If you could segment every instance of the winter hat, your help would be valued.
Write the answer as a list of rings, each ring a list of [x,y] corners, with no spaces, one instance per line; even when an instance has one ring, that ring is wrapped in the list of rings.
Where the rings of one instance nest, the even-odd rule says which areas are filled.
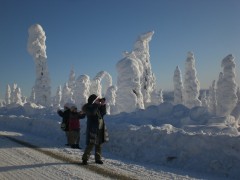
[[[70,109],[71,109],[72,106],[77,106],[75,104],[68,102],[69,103],[65,103],[64,106],[65,108]]]
[[[98,97],[97,95],[93,94],[89,96],[88,100],[88,104],[93,104],[96,100]]]
[[[72,105],[71,107],[71,111],[75,110],[76,109],[77,109],[76,105]]]
[[[70,103],[65,103],[64,106],[64,108],[70,109],[71,105]]]

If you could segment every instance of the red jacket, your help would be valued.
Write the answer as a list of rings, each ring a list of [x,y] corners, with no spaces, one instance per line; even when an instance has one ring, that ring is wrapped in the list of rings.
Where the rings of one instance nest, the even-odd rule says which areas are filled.
[[[69,131],[78,130],[80,130],[80,119],[82,119],[86,116],[84,115],[83,115],[77,112],[71,112],[69,118]]]

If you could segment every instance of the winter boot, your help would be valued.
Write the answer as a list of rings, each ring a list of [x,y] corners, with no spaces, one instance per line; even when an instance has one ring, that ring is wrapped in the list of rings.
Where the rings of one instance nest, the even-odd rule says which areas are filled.
[[[88,162],[85,160],[83,160],[82,163],[82,165],[88,165]]]
[[[75,145],[76,149],[80,149],[82,148],[78,145],[80,144],[77,144]]]
[[[71,147],[72,149],[76,149],[76,145],[74,144],[72,144]]]
[[[103,164],[103,161],[101,160],[95,160],[95,163],[99,164]]]

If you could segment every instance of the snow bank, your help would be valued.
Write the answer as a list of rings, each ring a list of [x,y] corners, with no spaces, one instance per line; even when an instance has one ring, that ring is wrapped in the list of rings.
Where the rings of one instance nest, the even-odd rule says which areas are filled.
[[[215,117],[210,114],[202,107],[195,107],[190,109],[182,105],[173,105],[170,103],[163,103],[158,106],[149,106],[146,110],[140,109],[131,113],[122,113],[115,115],[106,115],[105,120],[109,131],[110,141],[104,147],[104,153],[111,153],[120,157],[138,162],[155,165],[161,165],[188,170],[214,174],[226,177],[235,178],[239,177],[240,159],[239,150],[240,152],[240,140],[239,133],[236,127],[225,124],[234,117]],[[64,132],[60,128],[61,119],[53,109],[47,109],[43,108],[38,110],[42,114],[31,115],[30,110],[26,111],[25,109],[34,106],[29,104],[28,107],[24,107],[15,110],[15,113],[18,112],[18,116],[9,114],[9,111],[5,108],[0,108],[0,114],[5,114],[0,116],[0,130],[16,130],[19,132],[27,132],[37,136],[46,137],[46,141],[51,137],[50,142],[57,144],[64,144],[66,140]],[[85,140],[86,118],[81,121],[81,146],[85,148]],[[21,112],[26,114],[20,116]],[[11,113],[14,114],[13,110]]]

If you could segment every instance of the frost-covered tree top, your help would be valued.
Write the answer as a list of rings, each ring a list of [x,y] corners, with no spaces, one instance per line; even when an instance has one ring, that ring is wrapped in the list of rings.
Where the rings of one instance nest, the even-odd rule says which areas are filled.
[[[45,33],[42,27],[38,24],[35,24],[31,26],[28,31],[29,33],[29,35],[27,47],[29,53],[35,58],[39,58],[41,56],[45,58],[47,58],[46,51],[46,43],[45,45],[46,38]]]
[[[223,69],[223,72],[220,73],[219,78],[217,85],[217,115],[221,116],[225,116],[229,115],[236,105],[238,99],[237,96],[237,89],[235,69],[236,66],[233,55],[230,54],[223,59],[221,65]]]
[[[69,88],[73,91],[74,88],[76,84],[75,85],[76,81],[75,83],[76,80],[76,76],[75,73],[73,69],[71,69],[69,77],[68,84]]]
[[[56,93],[56,94],[54,102],[54,106],[58,108],[61,106],[62,93],[62,89],[61,86],[62,85],[58,86]]]
[[[91,82],[90,81],[90,77],[87,75],[81,75],[77,78],[76,82],[76,86],[74,92],[75,90],[74,97],[75,103],[80,110],[82,106],[86,103],[88,98],[90,94],[90,86]]]
[[[31,93],[30,98],[29,96],[29,101],[33,103],[35,103],[35,91],[33,86]]]
[[[102,96],[104,96],[108,87],[112,86],[112,78],[110,74],[108,72],[104,71],[100,71],[92,80],[91,83],[90,92],[91,94],[95,94],[101,97]],[[102,87],[102,81],[105,80],[105,85],[106,86]],[[103,88],[105,92],[102,92]]]
[[[174,104],[182,104],[183,102],[183,86],[181,72],[178,66],[177,66],[174,72],[173,82],[174,84]]]
[[[16,104],[18,104],[22,105],[23,104],[22,99],[21,89],[18,87],[17,86],[15,93],[15,98]]]
[[[149,50],[149,43],[151,40],[154,33],[154,31],[150,31],[152,32],[148,32],[143,34],[139,36],[134,45],[133,51],[134,51],[136,58],[140,59],[145,67],[146,68],[151,68],[151,65],[149,61],[150,57]]]
[[[6,88],[5,102],[7,105],[11,103],[11,88],[9,84],[8,84]]]
[[[206,91],[203,91],[202,94],[201,98],[202,106],[208,108],[209,104],[208,103]]]
[[[101,82],[104,77],[106,80],[107,85],[108,87],[112,86],[112,78],[110,74],[108,72],[104,71],[101,71],[98,73],[97,74],[94,79],[94,80],[99,79]]]
[[[150,102],[149,106],[152,105],[158,105],[164,102],[163,97],[163,90],[161,89],[159,90],[154,90],[151,95],[151,104]]]
[[[209,111],[213,114],[216,115],[216,108],[217,104],[216,95],[216,84],[215,80],[211,83],[213,84],[209,87],[209,91],[208,104],[209,106],[208,107]]]
[[[16,94],[17,84],[15,83],[13,83],[11,90],[11,103],[15,103],[16,101]]]
[[[195,66],[195,60],[194,55],[192,52],[188,52],[188,55],[185,63],[185,67],[184,86],[184,93],[183,95],[184,99],[184,103],[187,107],[191,108],[195,106],[199,106],[201,105],[201,101],[198,99],[199,95],[200,88],[200,84],[197,78],[197,72]]]
[[[65,103],[74,103],[73,99],[72,95],[73,97],[73,95],[70,88],[68,87],[68,83],[65,83],[62,90],[62,94],[61,105],[63,107]]]
[[[105,96],[106,101],[107,113],[112,115],[116,113],[115,111],[116,99],[116,95],[117,87],[113,85],[114,86],[110,86],[107,90]]]

